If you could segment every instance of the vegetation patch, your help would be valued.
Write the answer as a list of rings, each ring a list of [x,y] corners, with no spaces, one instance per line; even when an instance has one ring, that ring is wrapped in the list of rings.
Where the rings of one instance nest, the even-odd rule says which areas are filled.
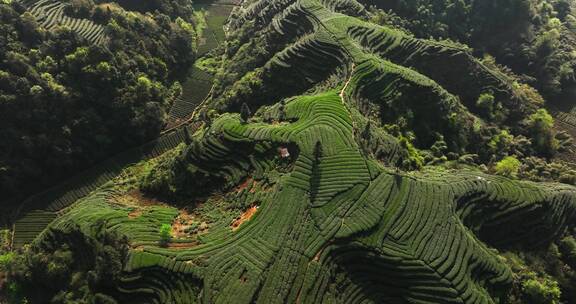
[[[560,64],[570,43],[570,8],[558,1],[437,1],[431,6],[423,1],[298,0],[247,0],[234,8],[221,3],[195,3],[196,10],[181,1],[155,1],[138,7],[140,12],[122,12],[136,3],[122,0],[108,21],[111,48],[120,37],[131,43],[130,28],[163,32],[158,43],[142,42],[146,56],[128,52],[140,72],[130,76],[132,104],[165,96],[167,134],[146,160],[135,163],[103,187],[84,189],[66,200],[75,202],[59,212],[30,244],[0,257],[6,298],[28,301],[125,303],[571,303],[576,297],[576,192],[574,167],[554,157],[571,151],[569,132],[562,132],[557,125],[571,126],[551,110],[550,98],[570,95],[571,67]],[[74,92],[62,74],[41,71],[41,89],[67,96]],[[187,48],[204,55],[190,70],[186,81],[173,81],[174,66]],[[94,57],[95,47],[75,46],[57,61],[72,64]],[[106,72],[117,67],[109,58],[94,68]],[[173,62],[157,53],[172,45]],[[165,36],[174,31],[177,38],[176,46]],[[81,7],[72,7],[72,14],[83,14]],[[203,51],[211,42],[216,47]]]

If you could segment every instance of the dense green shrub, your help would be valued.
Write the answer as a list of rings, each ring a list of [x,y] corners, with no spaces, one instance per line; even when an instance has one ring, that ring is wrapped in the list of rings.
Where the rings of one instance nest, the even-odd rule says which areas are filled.
[[[545,155],[553,155],[558,148],[558,142],[555,137],[553,129],[554,121],[553,117],[544,109],[539,109],[533,114],[528,117],[527,122],[533,141],[534,147],[536,150]]]
[[[525,250],[513,252],[508,252],[503,255],[514,274],[513,286],[510,291],[509,298],[505,303],[515,304],[536,303],[552,303],[556,300],[559,303],[571,303],[576,295],[576,273],[570,266],[566,265],[566,257],[564,253],[565,249],[561,241],[547,245],[547,247],[528,251]]]
[[[249,107],[246,103],[242,103],[241,110],[241,119],[243,123],[247,123],[249,118],[250,118],[251,114],[250,108]]]
[[[94,4],[92,0],[70,0],[68,6],[66,6],[65,12],[69,15],[76,18],[89,18]]]
[[[562,162],[550,162],[545,159],[536,157],[527,157],[522,159],[522,165],[518,176],[521,178],[536,181],[557,181],[568,184],[574,185],[576,181],[576,172],[569,164]]]
[[[320,182],[322,177],[322,173],[320,169],[320,166],[324,152],[323,151],[322,143],[319,141],[317,141],[314,147],[313,156],[313,160],[310,179],[310,200],[313,204],[318,194],[318,190],[320,189]]]
[[[438,140],[434,143],[430,149],[430,150],[433,154],[436,157],[441,157],[445,155],[448,150],[448,148],[447,144],[442,135],[439,135],[439,136]]]
[[[14,261],[15,253],[11,252],[10,252],[0,255],[0,271],[5,272],[9,271],[10,267]]]
[[[417,169],[421,168],[424,164],[424,159],[420,153],[408,139],[403,136],[399,136],[399,142],[400,146],[408,153],[408,157],[403,161],[402,167],[408,169]]]
[[[480,109],[481,109],[483,113],[486,117],[491,118],[493,114],[495,102],[495,98],[493,94],[491,93],[484,93],[479,96],[479,97],[476,103],[476,106]]]
[[[508,156],[496,163],[495,168],[494,168],[496,173],[500,175],[511,177],[516,177],[519,171],[521,164],[521,163],[516,157],[512,156]]]
[[[490,148],[490,152],[497,155],[507,154],[509,152],[514,139],[514,137],[506,130],[501,130],[500,132],[492,137],[488,143],[488,147]]]
[[[12,235],[10,230],[8,229],[0,229],[0,254],[2,254],[8,250],[10,246],[11,240]]]
[[[558,286],[558,282],[548,277],[543,279],[539,279],[535,278],[526,280],[522,285],[523,291],[527,300],[528,304],[558,304],[560,299],[561,293],[560,289]]]
[[[102,222],[94,223],[87,236],[73,226],[65,230],[48,230],[44,236],[43,242],[38,243],[31,247],[26,248],[13,257],[8,275],[8,281],[14,290],[9,295],[19,303],[24,300],[33,303],[68,303],[72,302],[87,303],[93,303],[97,293],[108,294],[113,291],[113,286],[117,285],[124,261],[128,250],[127,241],[116,233],[107,230]]]
[[[171,225],[167,224],[162,224],[159,230],[159,242],[161,246],[166,246],[171,240]]]
[[[562,259],[573,269],[576,270],[576,241],[573,237],[570,236],[563,238],[560,243],[560,250],[562,255]]]

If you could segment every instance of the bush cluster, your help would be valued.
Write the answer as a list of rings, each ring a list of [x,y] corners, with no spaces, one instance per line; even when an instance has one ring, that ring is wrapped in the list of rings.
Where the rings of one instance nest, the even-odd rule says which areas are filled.
[[[155,137],[163,127],[165,114],[170,106],[169,88],[182,72],[193,62],[195,54],[195,34],[192,28],[186,25],[190,16],[180,17],[182,13],[190,12],[190,8],[173,6],[184,1],[154,1],[161,9],[155,13],[133,13],[113,5],[104,6],[89,0],[73,0],[70,7],[71,14],[90,19],[104,26],[110,43],[103,45],[93,45],[83,39],[73,30],[62,26],[48,31],[38,25],[32,15],[16,2],[0,5],[0,31],[7,34],[0,37],[0,170],[0,191],[6,197],[32,192],[36,188],[42,188],[76,171],[110,155]]]

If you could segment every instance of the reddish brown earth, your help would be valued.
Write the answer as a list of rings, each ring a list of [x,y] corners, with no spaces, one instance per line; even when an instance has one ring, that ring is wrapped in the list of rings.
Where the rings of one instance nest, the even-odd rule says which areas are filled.
[[[195,241],[191,242],[177,243],[172,242],[167,245],[166,247],[168,248],[175,249],[190,248],[195,247],[199,245],[199,243]]]
[[[142,214],[142,210],[138,209],[136,209],[132,211],[128,214],[129,219],[130,218],[136,218],[141,216]]]
[[[248,177],[234,190],[238,193],[247,188],[252,184],[254,180],[253,179],[252,177]]]
[[[237,230],[243,223],[251,219],[257,211],[258,209],[258,205],[254,205],[251,207],[243,213],[242,213],[240,217],[235,220],[231,225],[233,230]]]
[[[187,211],[188,210],[182,209],[179,214],[174,220],[172,226],[172,230],[171,235],[176,238],[186,238],[190,237],[190,234],[184,231],[188,228],[195,222],[195,216]],[[207,229],[207,224],[203,221],[199,226],[199,233],[205,232]]]

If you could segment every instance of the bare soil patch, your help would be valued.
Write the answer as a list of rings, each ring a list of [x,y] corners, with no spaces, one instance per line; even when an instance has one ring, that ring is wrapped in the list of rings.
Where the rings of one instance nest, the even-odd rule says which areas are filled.
[[[259,206],[255,205],[254,205],[251,207],[243,213],[242,212],[241,216],[234,221],[231,226],[233,230],[237,230],[243,223],[251,219],[257,211]]]
[[[158,206],[167,206],[167,204],[155,198],[144,195],[141,191],[137,190],[132,190],[130,191],[113,197],[112,202],[122,205],[126,206],[135,207]]]
[[[254,181],[252,177],[248,177],[234,190],[238,193],[239,193],[243,190],[247,188],[249,187],[247,186],[251,186],[251,185]]]
[[[185,209],[181,209],[179,214],[174,220],[172,224],[172,229],[171,233],[172,237],[182,239],[189,239],[194,236],[199,234],[206,233],[209,226],[206,222],[198,220],[196,216]]]
[[[179,249],[190,248],[195,247],[199,245],[199,242],[195,241],[191,242],[180,242],[176,243],[176,242],[169,243],[166,247],[168,248],[175,249]]]
[[[142,210],[138,209],[136,209],[132,211],[128,214],[128,217],[132,219],[135,218],[140,217],[142,214]]]

